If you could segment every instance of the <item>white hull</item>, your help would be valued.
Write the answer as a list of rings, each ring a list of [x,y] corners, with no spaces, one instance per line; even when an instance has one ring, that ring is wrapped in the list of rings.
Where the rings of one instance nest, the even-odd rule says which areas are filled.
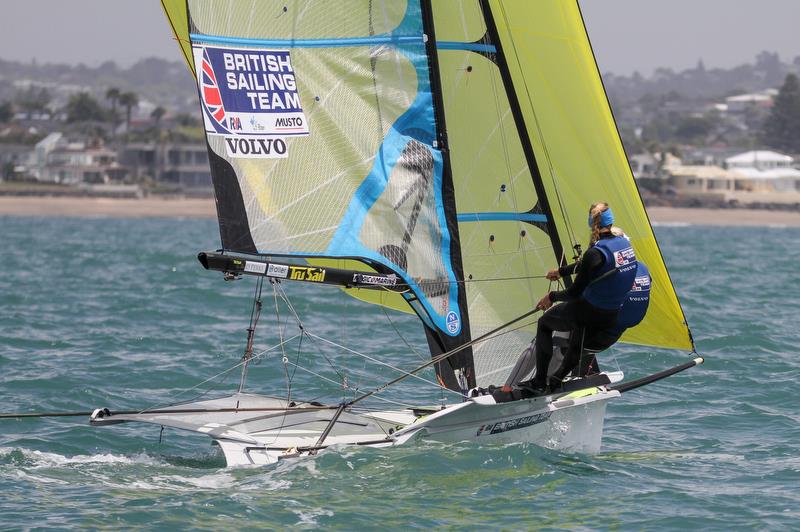
[[[401,445],[421,440],[444,442],[475,441],[481,443],[505,443],[526,442],[553,449],[590,453],[600,450],[606,406],[609,400],[619,396],[619,392],[600,387],[587,389],[558,397],[548,396],[497,404],[490,396],[482,396],[423,415],[410,410],[354,412],[347,410],[340,416],[324,443],[325,447],[340,445],[359,445],[381,447]],[[91,424],[100,425],[137,421],[157,424],[207,434],[219,444],[229,466],[270,464],[284,458],[311,454],[320,436],[328,425],[334,411],[329,407],[301,404],[286,409],[285,400],[250,394],[235,394],[229,397],[175,406],[152,413],[108,415],[96,410]]]
[[[482,443],[531,443],[547,448],[588,453],[600,452],[605,412],[608,400],[620,396],[617,391],[609,391],[559,406],[557,401],[546,405],[544,399],[519,401],[497,404],[483,404],[474,400],[451,406],[416,422],[394,433],[388,441],[378,441],[365,439],[360,442],[347,437],[329,437],[324,443],[328,446],[355,443],[368,446],[381,447],[401,445],[420,440],[443,442],[475,441]],[[272,464],[283,458],[306,455],[309,453],[267,448],[258,448],[230,440],[217,440],[229,465]],[[295,438],[287,437],[275,441],[274,446],[298,447],[313,446],[315,442],[299,441]],[[384,435],[375,434],[380,439]]]

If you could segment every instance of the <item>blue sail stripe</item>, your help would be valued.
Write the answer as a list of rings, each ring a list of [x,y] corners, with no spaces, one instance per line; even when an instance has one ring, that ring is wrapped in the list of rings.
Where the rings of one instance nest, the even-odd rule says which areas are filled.
[[[383,34],[369,37],[337,38],[321,39],[261,39],[221,36],[191,33],[190,36],[192,41],[212,44],[224,44],[250,46],[285,48],[309,48],[332,47],[368,46],[384,44],[424,44],[423,36],[396,36]],[[437,41],[437,48],[447,50],[465,50],[494,53],[496,49],[494,45],[448,41]]]
[[[443,50],[464,50],[489,53],[496,53],[496,48],[494,45],[477,43],[470,43],[451,41],[437,41],[437,48]]]
[[[230,44],[252,46],[286,48],[308,48],[333,47],[366,46],[384,44],[424,44],[422,35],[414,36],[395,36],[383,34],[370,37],[317,39],[260,39],[220,36],[193,33],[189,35],[193,41],[215,44]]]
[[[504,212],[484,212],[480,213],[460,213],[456,216],[458,222],[500,221],[512,221],[535,222],[547,222],[547,217],[543,214],[524,213]]]

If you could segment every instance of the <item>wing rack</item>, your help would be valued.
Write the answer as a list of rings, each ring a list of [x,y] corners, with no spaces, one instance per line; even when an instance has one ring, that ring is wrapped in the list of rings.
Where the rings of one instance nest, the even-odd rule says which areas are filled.
[[[203,252],[198,254],[198,259],[205,269],[225,272],[227,278],[237,278],[242,275],[253,275],[285,280],[337,285],[352,288],[368,288],[376,289],[383,288],[404,290],[406,286],[402,279],[395,274],[385,274],[315,266],[285,262],[276,262],[266,257],[254,257],[224,254],[213,252]]]

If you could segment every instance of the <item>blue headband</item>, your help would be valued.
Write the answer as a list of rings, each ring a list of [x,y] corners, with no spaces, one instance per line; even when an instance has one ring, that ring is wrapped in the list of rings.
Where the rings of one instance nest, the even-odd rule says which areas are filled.
[[[608,227],[613,225],[614,221],[614,217],[610,207],[603,211],[600,215],[600,227]],[[588,219],[588,224],[591,229],[593,222],[592,216],[590,212]]]

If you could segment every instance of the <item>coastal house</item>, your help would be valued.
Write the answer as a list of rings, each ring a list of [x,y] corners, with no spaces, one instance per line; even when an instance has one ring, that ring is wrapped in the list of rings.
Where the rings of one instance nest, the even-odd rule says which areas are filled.
[[[670,186],[680,193],[722,193],[735,191],[737,182],[742,176],[734,171],[730,171],[715,165],[684,165],[671,165],[664,168]]]
[[[131,143],[124,148],[120,155],[121,162],[127,166],[135,177],[140,177],[148,176],[160,182],[176,185],[182,188],[211,188],[211,178],[206,144],[198,143],[183,143],[166,142],[162,143]]]
[[[9,180],[14,178],[19,175],[25,175],[27,171],[27,164],[30,158],[31,149],[30,145],[10,143],[0,143],[0,180]]]
[[[100,142],[70,142],[61,133],[57,132],[49,135],[36,144],[29,160],[30,173],[39,181],[75,185],[84,183],[95,184],[103,184],[124,179],[126,170],[119,165],[116,152],[106,147]]]
[[[769,89],[765,91],[757,93],[742,94],[728,97],[725,100],[726,111],[730,113],[742,113],[747,112],[752,109],[767,109],[771,107],[773,103],[774,97],[778,92],[773,89]]]
[[[660,166],[660,161],[651,153],[646,152],[644,153],[636,154],[629,157],[629,164],[636,180],[641,179],[653,178]]]
[[[794,168],[794,159],[787,155],[772,151],[764,150],[755,150],[738,154],[725,159],[725,167],[741,176],[737,181],[737,190],[741,190],[753,192],[797,192],[800,188],[800,170]]]

